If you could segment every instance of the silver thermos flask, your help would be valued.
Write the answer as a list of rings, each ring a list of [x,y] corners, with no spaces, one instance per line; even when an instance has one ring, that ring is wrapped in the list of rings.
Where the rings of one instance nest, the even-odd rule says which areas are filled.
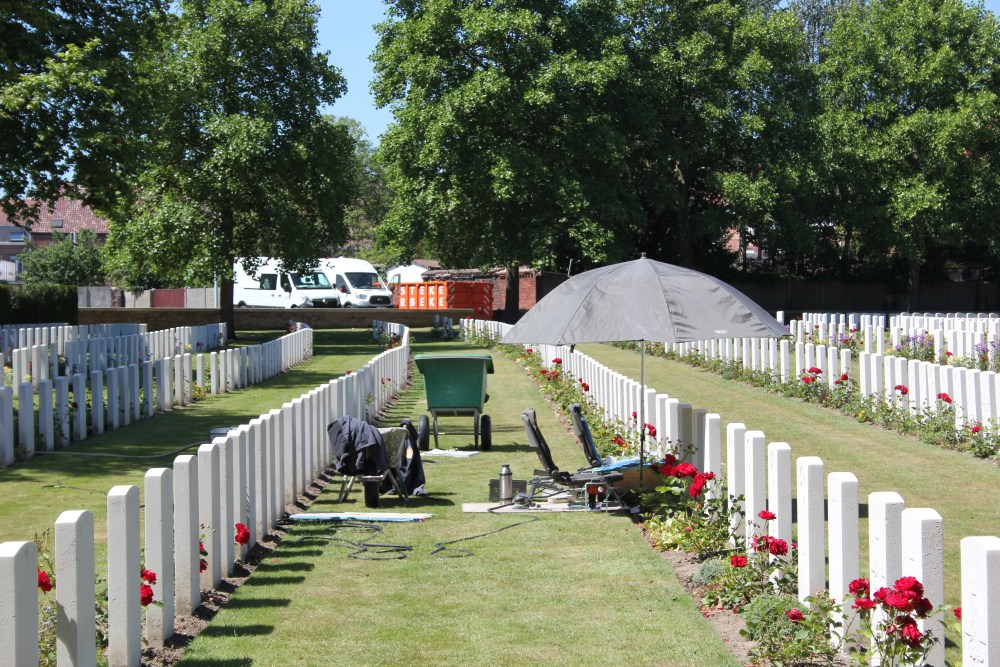
[[[499,479],[499,498],[500,502],[507,503],[511,502],[513,498],[513,492],[512,473],[509,465],[505,464],[501,467]]]

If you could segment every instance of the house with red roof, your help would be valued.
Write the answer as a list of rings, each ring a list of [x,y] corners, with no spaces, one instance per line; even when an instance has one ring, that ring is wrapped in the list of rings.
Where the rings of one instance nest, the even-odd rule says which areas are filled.
[[[101,217],[77,200],[61,198],[51,210],[46,206],[42,206],[38,220],[34,222],[29,231],[10,222],[6,216],[0,211],[0,259],[17,261],[17,257],[25,248],[29,241],[37,248],[53,243],[53,233],[61,233],[75,239],[77,233],[85,229],[93,230],[102,244],[106,238],[109,230],[108,221]]]

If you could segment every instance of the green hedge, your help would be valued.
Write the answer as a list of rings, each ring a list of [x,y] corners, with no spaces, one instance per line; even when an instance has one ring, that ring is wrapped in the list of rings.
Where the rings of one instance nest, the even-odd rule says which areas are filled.
[[[27,284],[23,285],[0,285],[0,322],[13,324],[60,323],[74,325],[78,324],[78,292],[75,286],[41,284]]]

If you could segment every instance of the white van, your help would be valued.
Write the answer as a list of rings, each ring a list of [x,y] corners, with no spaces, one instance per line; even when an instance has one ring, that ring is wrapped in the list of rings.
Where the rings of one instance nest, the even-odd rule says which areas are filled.
[[[234,268],[234,291],[233,302],[235,307],[301,308],[306,307],[336,307],[340,305],[340,294],[329,281],[323,271],[318,269],[304,272],[286,272],[279,269],[277,260],[270,258],[260,258],[262,262],[256,272],[256,277],[249,275],[243,268],[241,261],[237,258]]]
[[[339,257],[322,259],[320,264],[330,280],[340,293],[341,307],[391,307],[391,294],[376,270],[368,261],[358,259]]]

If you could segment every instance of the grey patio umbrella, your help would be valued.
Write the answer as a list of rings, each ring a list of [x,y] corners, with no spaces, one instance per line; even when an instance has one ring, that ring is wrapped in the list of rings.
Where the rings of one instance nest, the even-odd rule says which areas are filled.
[[[579,343],[637,341],[641,343],[641,384],[645,392],[644,355],[646,341],[669,343],[696,341],[715,338],[745,338],[778,337],[788,334],[787,330],[761,307],[730,285],[704,273],[648,259],[643,255],[640,259],[602,267],[578,274],[559,286],[533,306],[502,339],[500,343],[571,345]],[[644,456],[645,428],[640,428],[640,461]],[[645,423],[644,400],[640,404],[640,424]]]

